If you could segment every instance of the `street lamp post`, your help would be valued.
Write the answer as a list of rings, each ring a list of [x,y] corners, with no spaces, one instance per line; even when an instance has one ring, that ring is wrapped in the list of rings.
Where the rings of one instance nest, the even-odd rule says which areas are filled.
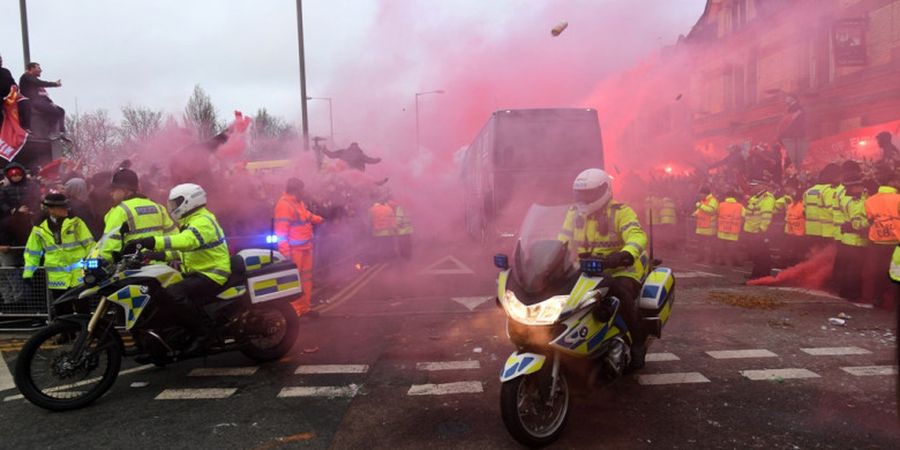
[[[332,98],[328,97],[306,97],[307,100],[324,100],[328,102],[329,114],[330,132],[330,136],[331,144],[334,145],[333,119]]]
[[[305,60],[304,37],[303,29],[302,6],[302,0],[296,0],[297,25],[298,29],[299,66],[300,76],[301,100],[301,111],[302,115],[301,122],[302,133],[304,142],[304,151],[309,150],[309,135],[306,87]]]
[[[445,92],[442,90],[435,90],[431,91],[421,92],[415,94],[415,102],[416,136],[416,153],[418,154],[420,151],[420,133],[419,110],[419,97],[424,95],[433,94],[442,94]]]
[[[30,49],[28,28],[27,13],[26,0],[20,0],[19,4],[20,6],[20,15],[22,38],[23,50],[24,64],[26,65],[31,62],[30,55]]]

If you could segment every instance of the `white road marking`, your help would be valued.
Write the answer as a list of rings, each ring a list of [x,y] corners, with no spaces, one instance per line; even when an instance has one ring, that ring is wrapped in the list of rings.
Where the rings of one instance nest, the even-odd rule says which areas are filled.
[[[72,388],[94,383],[101,379],[99,377],[89,379],[79,382],[61,386],[55,388],[47,389],[47,392],[55,392],[64,391]],[[118,372],[120,376],[138,372],[156,367],[152,364],[147,364]],[[4,398],[4,402],[8,401],[24,399],[23,395],[12,395]]]
[[[676,279],[680,279],[712,277],[721,278],[722,275],[706,272],[698,271],[689,271],[687,272],[675,272]]]
[[[841,367],[841,370],[855,376],[869,376],[892,375],[897,374],[897,366],[859,366],[855,367]]]
[[[487,301],[493,299],[493,297],[452,297],[451,299],[467,308],[469,311],[473,311],[477,307]]]
[[[352,384],[348,386],[305,386],[285,387],[279,392],[278,397],[283,398],[304,397],[351,398],[355,396],[359,390],[359,386]]]
[[[1,354],[0,356],[0,391],[11,389],[15,387],[14,379],[5,361],[3,359]]]
[[[706,353],[713,358],[718,359],[727,359],[750,358],[776,357],[779,356],[769,350],[761,349],[747,349],[745,350],[733,350],[711,351],[707,351]]]
[[[217,367],[195,368],[189,372],[188,376],[197,377],[222,376],[249,376],[255,374],[258,369],[258,366],[247,366],[245,367]]]
[[[707,383],[711,381],[699,372],[686,372],[682,373],[643,374],[637,378],[640,385],[660,385],[677,384],[700,383]]]
[[[750,370],[740,371],[741,375],[751,380],[767,380],[790,379],[820,378],[820,375],[819,375],[807,369],[797,368],[791,368],[787,369],[776,369]]]
[[[857,355],[871,354],[871,351],[857,347],[823,347],[821,348],[801,348],[802,351],[810,355],[819,356]]]
[[[238,388],[195,388],[191,389],[166,389],[156,396],[154,400],[187,400],[210,399],[219,399],[228,398],[236,392]]]
[[[474,274],[474,271],[459,260],[451,255],[450,255],[437,261],[428,266],[419,272],[420,275],[451,275]],[[446,262],[453,263],[456,267],[451,269],[438,269],[438,267]]]
[[[369,370],[369,365],[301,365],[295,370],[294,374],[354,374],[365,373]]]
[[[645,362],[653,362],[674,361],[681,360],[678,356],[672,353],[662,352],[658,353],[649,353],[645,355]]]
[[[483,393],[483,384],[479,381],[465,381],[463,382],[458,382],[439,384],[431,384],[415,385],[411,386],[408,392],[409,396],[432,395],[443,395],[469,393]]]
[[[379,263],[368,269],[360,278],[349,284],[328,301],[330,302],[327,305],[319,309],[313,308],[322,313],[327,312],[335,308],[351,298],[364,286],[370,282],[383,270],[387,267],[387,263]]]
[[[475,360],[468,360],[464,361],[431,362],[425,362],[417,363],[416,369],[422,371],[431,371],[454,370],[478,369],[481,367],[479,361]]]

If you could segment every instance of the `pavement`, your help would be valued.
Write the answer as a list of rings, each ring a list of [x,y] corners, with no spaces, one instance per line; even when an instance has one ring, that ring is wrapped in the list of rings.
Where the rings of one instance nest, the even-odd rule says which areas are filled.
[[[506,432],[499,414],[500,368],[513,348],[505,336],[505,314],[494,305],[495,273],[489,254],[463,252],[464,246],[448,243],[408,261],[384,261],[359,270],[345,283],[328,290],[329,302],[316,307],[322,317],[303,321],[299,340],[288,357],[261,366],[236,353],[157,368],[128,362],[112,390],[91,407],[67,413],[48,413],[20,398],[6,369],[12,370],[23,336],[7,336],[0,343],[5,366],[0,365],[0,448],[233,448],[242,449],[321,448],[520,448]],[[677,285],[673,315],[660,340],[651,343],[646,368],[603,389],[577,395],[564,435],[552,448],[900,448],[895,385],[897,376],[892,312],[859,308],[824,292],[743,285],[746,268],[723,269],[695,264],[676,254],[665,263],[676,271]],[[847,317],[845,326],[831,325],[828,318]]]

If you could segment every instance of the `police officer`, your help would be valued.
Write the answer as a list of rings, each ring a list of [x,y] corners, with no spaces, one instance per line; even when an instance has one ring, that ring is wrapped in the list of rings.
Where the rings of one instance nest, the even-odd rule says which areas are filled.
[[[120,252],[124,245],[145,238],[166,235],[176,232],[177,228],[165,209],[140,193],[139,182],[137,174],[129,169],[120,169],[113,175],[111,184],[109,188],[110,195],[116,205],[107,213],[104,219],[104,235],[112,233],[101,250],[101,256],[105,259],[112,259],[113,253]]]
[[[204,311],[203,305],[216,296],[231,274],[229,253],[224,233],[215,216],[206,208],[207,196],[203,188],[195,184],[181,184],[171,189],[168,200],[169,212],[178,222],[181,231],[177,234],[142,238],[127,245],[124,253],[130,253],[137,249],[179,252],[184,280],[167,288],[167,292],[175,304],[178,317],[186,318],[182,323],[192,334],[194,339],[183,351],[188,356],[196,354],[205,349],[210,339],[214,324]]]
[[[569,209],[558,239],[563,242],[571,242],[578,254],[604,257],[612,283],[610,293],[622,302],[621,311],[632,336],[632,368],[641,368],[644,364],[647,334],[642,324],[637,302],[641,287],[641,281],[646,272],[647,263],[645,251],[648,239],[638,220],[636,213],[627,205],[612,201],[611,177],[601,169],[592,168],[581,172],[573,183],[575,206]]]

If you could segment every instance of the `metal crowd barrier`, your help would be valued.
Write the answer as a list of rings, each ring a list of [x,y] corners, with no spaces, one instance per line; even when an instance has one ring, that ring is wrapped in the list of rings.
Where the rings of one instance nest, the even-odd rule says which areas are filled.
[[[24,267],[0,267],[0,327],[9,330],[16,328],[15,322],[23,323],[28,319],[35,321],[49,321],[51,296],[47,286],[46,272],[41,267],[36,271],[30,282],[22,278]],[[10,327],[5,326],[4,322],[11,323]]]

